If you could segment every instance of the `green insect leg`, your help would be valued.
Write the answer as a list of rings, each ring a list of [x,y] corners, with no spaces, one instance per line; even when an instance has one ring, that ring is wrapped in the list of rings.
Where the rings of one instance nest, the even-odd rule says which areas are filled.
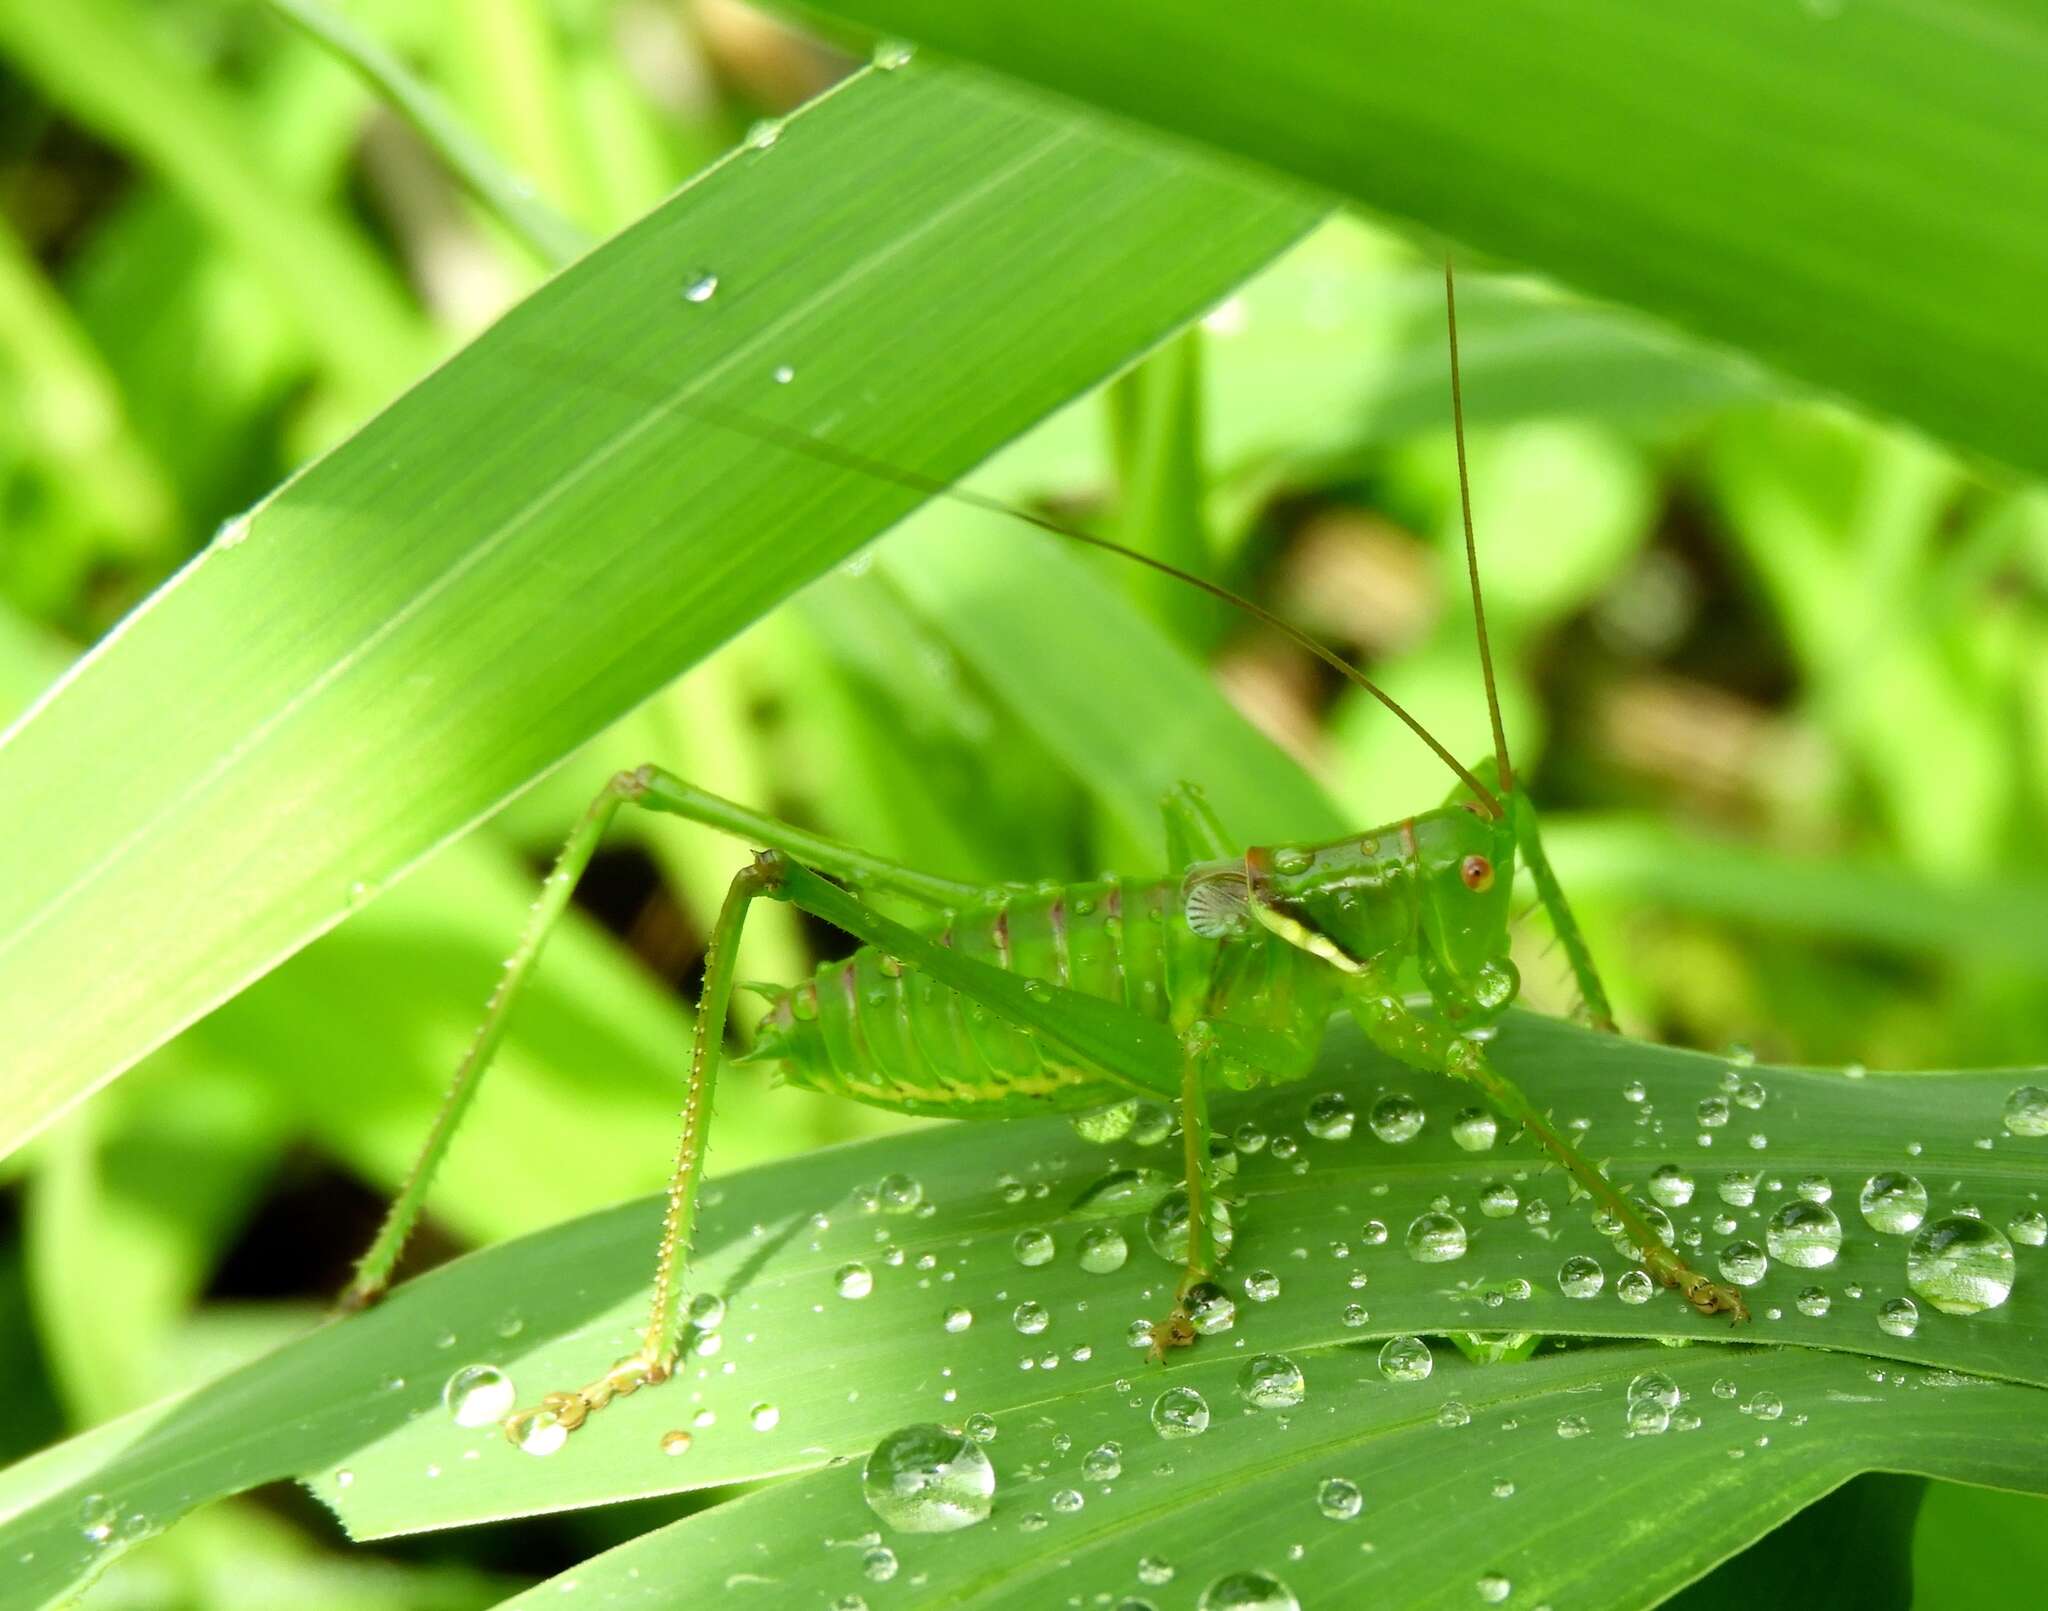
[[[651,1311],[639,1348],[582,1389],[545,1394],[536,1408],[517,1412],[505,1421],[506,1436],[517,1445],[556,1426],[570,1432],[613,1399],[665,1379],[673,1368],[679,1279],[692,1241],[708,1124],[734,982],[735,959],[748,910],[755,899],[775,888],[775,855],[772,851],[734,877],[712,932],[687,1071],[679,1137],[657,1253]]]
[[[1714,1281],[1693,1269],[1657,1235],[1633,1203],[1609,1182],[1515,1083],[1491,1065],[1481,1044],[1457,1035],[1439,1023],[1416,1014],[1403,1001],[1391,972],[1374,965],[1353,978],[1353,1013],[1369,1038],[1385,1052],[1412,1066],[1439,1069],[1476,1084],[1499,1111],[1528,1131],[1596,1202],[1624,1227],[1650,1274],[1665,1286],[1677,1288],[1694,1308],[1705,1314],[1727,1312],[1739,1321],[1749,1318],[1740,1289]]]

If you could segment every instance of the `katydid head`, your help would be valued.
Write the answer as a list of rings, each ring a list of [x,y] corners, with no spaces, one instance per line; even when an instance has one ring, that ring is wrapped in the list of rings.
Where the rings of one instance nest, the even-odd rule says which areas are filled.
[[[1420,897],[1421,958],[1424,976],[1441,1008],[1460,1018],[1490,1018],[1511,1003],[1520,982],[1509,956],[1509,910],[1515,871],[1515,837],[1509,820],[1488,818],[1468,801],[1419,817],[1415,829]]]

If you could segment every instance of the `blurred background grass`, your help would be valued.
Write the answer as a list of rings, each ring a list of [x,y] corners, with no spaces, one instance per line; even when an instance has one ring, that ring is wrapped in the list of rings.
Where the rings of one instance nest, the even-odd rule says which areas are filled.
[[[2038,490],[1550,287],[1469,265],[1463,301],[1477,510],[1512,740],[1627,1027],[1681,1045],[1747,1044],[1769,1059],[1896,1067],[2039,1061],[2048,1042],[2048,499]],[[951,874],[1028,879],[1159,864],[1150,832],[1100,803],[1033,719],[1063,670],[985,657],[973,569],[930,563],[930,545],[996,540],[939,516],[766,619],[436,862],[172,1045],[0,1170],[0,1460],[125,1410],[293,1331],[341,1284],[454,1062],[543,861],[608,769],[652,758],[734,797]],[[333,60],[260,7],[219,0],[8,1],[0,16],[0,700],[10,716],[232,517],[539,280],[543,266],[460,195],[433,154]],[[990,484],[1225,578],[1364,661],[1462,753],[1486,748],[1468,610],[1459,588],[1438,275],[1429,256],[1380,225],[1335,222],[1146,363],[1004,454]],[[673,1081],[708,917],[742,850],[678,824],[633,821],[604,857],[449,1165],[424,1259],[658,1186],[670,1147]],[[348,15],[437,86],[487,144],[577,225],[605,234],[854,64],[733,0],[361,0]],[[478,1605],[651,1519],[636,1507],[367,1553],[336,1551],[325,1515],[276,1490],[199,1516],[110,1573],[94,1603],[201,1607]],[[1365,824],[1438,800],[1444,780],[1412,740],[1290,648],[1153,577],[1104,571]],[[2028,1582],[2034,1503],[1944,1489],[1919,1520],[1920,1604],[1997,1598],[1960,1560]],[[890,1126],[887,1116],[734,1080],[723,1091],[713,1167],[724,1169]],[[777,909],[750,932],[749,976],[789,980],[832,942]],[[1565,972],[1532,923],[1522,959],[1530,1001],[1569,1011]],[[1062,621],[1061,591],[1041,581],[1003,606]]]

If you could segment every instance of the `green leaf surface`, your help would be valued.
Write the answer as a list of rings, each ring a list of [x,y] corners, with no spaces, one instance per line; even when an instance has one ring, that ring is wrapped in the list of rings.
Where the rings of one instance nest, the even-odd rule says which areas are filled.
[[[1879,1328],[1878,1307],[1906,1294],[1906,1236],[1877,1233],[1856,1206],[1869,1174],[1910,1168],[1930,1190],[1930,1222],[1973,1204],[1996,1227],[2032,1209],[2048,1181],[2048,1140],[2007,1136],[1999,1119],[2016,1073],[1844,1076],[1754,1067],[1597,1036],[1520,1014],[1502,1033],[1497,1064],[1585,1131],[1585,1146],[1640,1192],[1660,1165],[1678,1164],[1693,1189],[1669,1214],[1709,1262],[1731,1240],[1769,1241],[1769,1221],[1824,1176],[1845,1238],[1825,1269],[1774,1262],[1750,1293],[1757,1320],[1742,1332],[1695,1315],[1670,1293],[1624,1302],[1621,1257],[1525,1145],[1468,1150],[1450,1132],[1466,1097],[1335,1033],[1316,1083],[1218,1100],[1219,1126],[1242,1139],[1230,1280],[1238,1322],[1161,1371],[1127,1346],[1128,1327],[1163,1315],[1178,1271],[1148,1248],[1141,1215],[1107,1220],[1071,1212],[1079,1195],[1115,1168],[1174,1169],[1176,1145],[1091,1147],[1057,1119],[945,1128],[778,1164],[725,1181],[706,1202],[687,1290],[724,1300],[715,1346],[699,1333],[676,1379],[609,1408],[547,1459],[519,1454],[492,1427],[461,1429],[440,1405],[455,1368],[489,1362],[509,1372],[523,1401],[588,1380],[631,1346],[642,1322],[658,1205],[638,1202],[470,1256],[401,1288],[381,1309],[316,1334],[175,1404],[90,1435],[90,1455],[54,1450],[7,1476],[0,1552],[34,1551],[27,1604],[41,1603],[92,1563],[75,1518],[86,1493],[106,1493],[155,1528],[209,1498],[291,1473],[305,1476],[359,1537],[457,1525],[803,1471],[865,1452],[897,1425],[986,1413],[1019,1432],[1048,1417],[1084,1452],[1082,1421],[1119,1425],[1137,1477],[1164,1459],[1202,1488],[1238,1479],[1224,1440],[1159,1446],[1145,1414],[1165,1385],[1202,1383],[1222,1409],[1244,1355],[1285,1349],[1336,1397],[1361,1375],[1404,1437],[1456,1396],[1473,1406],[1473,1448],[1492,1433],[1473,1396],[1534,1394],[1530,1461],[1577,1460],[1579,1441],[1554,1436],[1559,1414],[1586,1413],[1619,1480],[1639,1485],[1642,1558],[1681,1557],[1695,1519],[1662,1464],[1696,1447],[1752,1449],[1709,1537],[1727,1551],[1862,1467],[1924,1470],[2013,1487],[2048,1490],[2034,1393],[1964,1382],[1964,1376],[2041,1387],[2048,1308],[2042,1250],[2022,1241],[2008,1301],[1967,1318],[1923,1305],[1910,1338]],[[1692,1341],[1648,1356],[1687,1373],[1704,1427],[1655,1442],[1622,1439],[1622,1389],[1643,1364],[1540,1362],[1467,1373],[1446,1354],[1426,1385],[1377,1384],[1371,1354],[1385,1336],[1476,1331]],[[1528,1505],[1488,1512],[1489,1560],[1512,1578],[1581,1570],[1571,1533],[1589,1478],[1570,1465]],[[1404,1250],[1409,1225],[1442,1197],[1467,1230],[1466,1255],[1422,1264]],[[1445,1560],[1470,1507],[1443,1502],[1417,1512],[1421,1556]],[[1078,1235],[1107,1224],[1123,1231],[1129,1260],[1111,1274],[1080,1269]],[[1721,1376],[1784,1399],[1785,1415],[1766,1426],[1710,1391]],[[1396,1094],[1420,1103],[1425,1124],[1411,1141],[1381,1140],[1374,1105]],[[1325,1089],[1341,1092],[1355,1119],[1347,1137],[1307,1133],[1305,1105]],[[1213,1553],[1188,1545],[1183,1581],[1246,1564],[1219,1523]],[[892,1172],[917,1180],[928,1211],[878,1212],[876,1182]],[[1600,1263],[1597,1295],[1565,1297],[1558,1270],[1574,1254]],[[1051,1231],[1056,1258],[1027,1269],[1012,1250],[1024,1229]],[[1600,1386],[1550,1409],[1543,1383],[1581,1369]],[[1354,1462],[1374,1505],[1400,1497],[1377,1457]],[[862,1262],[874,1289],[858,1301],[838,1296],[838,1270]],[[1278,1276],[1278,1298],[1253,1303],[1240,1283],[1261,1267]],[[1517,1209],[1497,1217],[1480,1207],[1485,1186],[1512,1186]],[[1047,1310],[1045,1329],[1019,1332],[1013,1311],[1028,1301]],[[687,1455],[663,1454],[663,1433],[692,1429]],[[1794,1302],[1811,1285],[1830,1295],[1825,1316]],[[1701,1125],[1701,1102],[1726,1103],[1727,1123]],[[1514,1471],[1473,1457],[1475,1482]],[[1015,1508],[1046,1510],[1051,1484]],[[1409,1548],[1408,1526],[1378,1543]],[[1135,1515],[1158,1502],[1134,1489]],[[1012,1535],[1031,1558],[1053,1553]]]
[[[869,74],[792,121],[774,148],[731,160],[530,299],[351,440],[237,524],[111,638],[0,746],[0,795],[8,820],[36,825],[0,847],[1,1148],[7,1148],[347,912],[348,908],[918,501],[914,493],[707,423],[691,406],[736,396],[788,429],[830,433],[862,453],[948,478],[1199,311],[1306,228],[1316,214],[1296,196],[955,70]]]
[[[1185,1608],[1235,1574],[1260,1571],[1292,1591],[1294,1602],[1210,1598],[1204,1606],[1299,1604],[1311,1611],[1375,1604],[1456,1611],[1483,1604],[1645,1607],[1859,1470],[1894,1465],[1941,1474],[2039,1479],[2016,1439],[2048,1432],[2048,1396],[2031,1389],[1957,1381],[1918,1368],[1888,1369],[1881,1388],[1825,1353],[1752,1351],[1732,1366],[1722,1351],[1636,1344],[1558,1354],[1513,1367],[1481,1366],[1441,1351],[1426,1383],[1388,1383],[1369,1349],[1330,1344],[1291,1352],[1307,1391],[1296,1410],[1253,1409],[1238,1389],[1245,1356],[1207,1357],[1160,1377],[1102,1382],[994,1417],[995,1512],[979,1528],[944,1536],[893,1533],[864,1503],[858,1463],[807,1475],[659,1529],[506,1602],[509,1608],[557,1604],[572,1582],[578,1602],[610,1608],[670,1607],[678,1582],[723,1584],[722,1603],[738,1607],[802,1604],[910,1607],[1036,1608],[1074,1603]],[[1199,1393],[1211,1418],[1198,1438],[1160,1438],[1148,1412],[1162,1391]],[[1683,1400],[1660,1433],[1631,1432],[1631,1388],[1660,1376]],[[1356,1517],[1336,1520],[1322,1508],[1331,1482],[1350,1483],[1363,1498]],[[1083,1463],[1114,1447],[1119,1476],[1089,1481]],[[886,1581],[874,1581],[877,1546],[897,1563]]]
[[[916,40],[1310,179],[1380,209],[1646,310],[2023,468],[2048,468],[2035,400],[2048,380],[2048,335],[2031,313],[2032,289],[2048,256],[2048,211],[2012,205],[2048,184],[2048,107],[2037,87],[2048,53],[2048,19],[2025,0],[1861,0],[1845,5],[1726,0],[1707,19],[1624,0],[1542,0],[1503,9],[1421,0],[1292,0],[1253,9],[1212,0],[1029,0],[962,6],[947,0],[809,0],[805,12]]]

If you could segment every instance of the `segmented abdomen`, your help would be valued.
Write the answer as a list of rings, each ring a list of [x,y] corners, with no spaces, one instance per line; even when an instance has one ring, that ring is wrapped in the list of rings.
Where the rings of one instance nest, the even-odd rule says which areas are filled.
[[[865,947],[844,961],[826,964],[808,981],[774,997],[746,1061],[778,1060],[794,1084],[911,1112],[975,1117],[1101,1104],[1131,1094],[914,967]],[[1173,887],[1157,881],[1109,880],[1015,895],[998,905],[960,911],[939,939],[975,960],[1113,1001],[1162,1022],[1168,1011],[1163,938]]]

